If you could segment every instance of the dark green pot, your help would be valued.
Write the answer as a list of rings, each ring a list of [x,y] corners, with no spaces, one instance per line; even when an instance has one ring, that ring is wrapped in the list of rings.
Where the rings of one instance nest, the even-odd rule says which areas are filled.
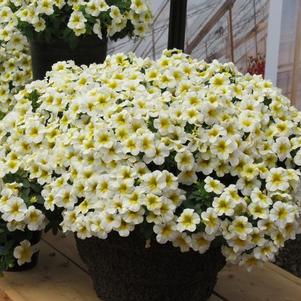
[[[31,232],[33,236],[29,239],[27,238],[29,237],[24,237],[24,232],[18,231],[13,233],[13,238],[16,242],[16,246],[22,241],[26,239],[28,239],[30,242],[32,246],[33,246],[39,243],[41,239],[42,233],[41,231]],[[14,267],[7,270],[9,272],[18,272],[27,271],[32,269],[38,264],[39,254],[39,250],[32,255],[32,257],[31,262],[27,263],[24,264],[20,266],[19,266],[16,261],[16,265]]]
[[[62,61],[72,60],[78,65],[89,65],[93,63],[101,63],[105,60],[107,53],[107,39],[100,40],[96,35],[91,36],[86,36],[78,38],[78,45],[74,48],[70,48],[69,44],[66,41],[60,40],[50,44],[40,42],[33,40],[30,43],[32,62],[33,80],[43,80],[47,71],[51,70],[53,64]]]

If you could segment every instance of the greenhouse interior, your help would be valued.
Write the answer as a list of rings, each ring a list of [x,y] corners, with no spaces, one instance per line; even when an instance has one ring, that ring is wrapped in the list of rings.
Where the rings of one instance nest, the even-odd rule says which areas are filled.
[[[0,0],[0,301],[301,301],[301,0],[4,0]]]

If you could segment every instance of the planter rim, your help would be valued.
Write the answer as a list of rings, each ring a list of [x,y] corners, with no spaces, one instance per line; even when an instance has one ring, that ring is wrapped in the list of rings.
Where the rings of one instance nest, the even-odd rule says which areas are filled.
[[[76,38],[76,39],[79,43],[84,42],[88,44],[90,42],[91,44],[95,44],[95,41],[99,41],[99,44],[107,43],[108,41],[107,35],[106,37],[105,34],[101,40],[97,35],[84,35]],[[51,42],[46,42],[45,40],[41,40],[33,38],[31,38],[30,40],[29,38],[29,43],[32,44],[44,46],[60,45],[64,45],[68,44],[67,41],[62,38],[55,39]]]

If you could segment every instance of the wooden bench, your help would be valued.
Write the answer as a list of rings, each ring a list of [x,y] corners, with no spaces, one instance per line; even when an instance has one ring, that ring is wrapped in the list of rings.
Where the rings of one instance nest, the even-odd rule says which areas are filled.
[[[78,256],[72,236],[66,238],[47,235],[41,243],[41,253],[39,265],[34,269],[30,271],[21,273],[6,273],[4,278],[0,278],[0,301],[99,301],[93,289],[92,284],[85,266]],[[209,301],[301,301],[301,280],[272,264],[268,264],[261,268],[255,269],[249,273],[244,268],[228,265],[219,275],[219,279],[214,293]]]

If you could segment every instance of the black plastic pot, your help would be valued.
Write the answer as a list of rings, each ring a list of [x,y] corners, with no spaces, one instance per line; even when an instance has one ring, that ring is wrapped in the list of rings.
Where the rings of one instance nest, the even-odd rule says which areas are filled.
[[[217,274],[225,266],[225,260],[221,252],[220,246],[213,247],[206,253],[202,255],[192,251],[187,253],[182,253],[176,248],[169,244],[161,245],[153,241],[150,248],[145,248],[145,241],[138,234],[134,232],[127,238],[121,238],[115,233],[110,235],[108,239],[104,240],[96,238],[91,238],[84,240],[76,239],[79,253],[87,265],[94,284],[95,289],[99,297],[104,301],[203,301],[208,300],[213,291],[217,278]]]
[[[20,272],[27,271],[32,269],[37,265],[39,257],[39,250],[32,255],[32,257],[31,262],[27,263],[24,264],[20,266],[19,266],[16,261],[16,265],[12,268],[8,269],[8,272]],[[40,241],[41,240],[42,232],[38,231],[34,232],[30,232],[32,233],[32,237],[29,240],[32,246],[33,246],[37,245]],[[24,232],[21,232],[14,236],[14,240],[16,241],[16,245],[17,245],[22,241],[25,239],[29,239],[26,237],[22,237],[22,233]]]
[[[59,40],[51,44],[48,44],[36,41],[30,41],[32,61],[33,79],[35,80],[39,80],[44,78],[47,71],[51,70],[53,64],[59,61],[73,60],[78,65],[89,65],[93,63],[102,63],[107,55],[107,40],[105,39],[101,40],[95,35],[91,36],[86,36],[78,38],[78,44],[73,50],[66,41]]]
[[[276,257],[276,264],[287,271],[295,275],[296,276],[301,278],[301,234],[297,235],[295,240],[288,240],[285,244],[284,248],[281,249]]]

